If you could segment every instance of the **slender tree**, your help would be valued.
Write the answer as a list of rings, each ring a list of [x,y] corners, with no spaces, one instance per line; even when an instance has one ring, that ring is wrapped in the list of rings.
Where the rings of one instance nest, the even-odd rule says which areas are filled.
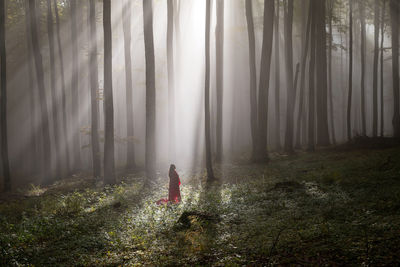
[[[379,49],[379,21],[380,11],[379,0],[375,0],[374,29],[374,50],[373,73],[373,137],[377,137],[378,135],[378,71]]]
[[[65,157],[67,172],[71,171],[70,170],[70,161],[69,156],[70,156],[67,133],[67,129],[68,129],[67,125],[68,121],[67,122],[66,93],[65,76],[64,67],[63,50],[61,40],[60,20],[58,11],[57,0],[54,0],[53,2],[55,10],[56,25],[57,35],[58,53],[60,65],[60,69],[61,77],[60,81],[61,85],[61,94],[62,122],[61,141],[62,139],[63,148],[65,151]]]
[[[156,110],[155,105],[156,101],[155,78],[155,69],[154,46],[153,28],[153,24],[152,1],[143,0],[143,8],[144,30],[145,57],[146,65],[146,153],[145,157],[146,163],[146,171],[148,180],[154,179],[156,174],[155,173],[156,158],[155,145],[155,130]]]
[[[400,22],[399,19],[400,5],[399,1],[395,0],[391,0],[390,3],[391,16],[392,38],[392,57],[393,87],[394,109],[394,113],[392,122],[394,131],[394,137],[399,138],[400,136],[400,120],[399,89],[400,85],[399,76],[399,26]]]
[[[97,46],[96,13],[96,9],[95,0],[89,0],[89,19],[90,37],[89,70],[90,87],[91,109],[91,133],[92,155],[92,163],[93,175],[96,179],[101,176],[101,157],[100,153],[99,132],[99,124],[98,119],[99,107],[97,99],[97,91],[99,87],[98,78]]]
[[[224,0],[216,0],[216,6],[217,20],[215,32],[216,44],[216,85],[217,107],[216,135],[216,161],[221,163],[222,157],[222,152],[223,148],[222,146],[223,124],[223,90],[224,82],[223,84],[224,72],[224,35]]]
[[[252,0],[246,0],[246,14],[248,34],[249,46],[249,58],[250,80],[250,122],[251,126],[252,146],[252,160],[254,161],[256,158],[256,153],[258,146],[257,140],[258,136],[257,129],[257,97],[256,72],[255,49],[255,36],[253,15],[252,4]]]
[[[311,0],[310,7],[310,16],[311,24],[310,37],[311,35],[310,42],[310,52],[309,75],[309,109],[308,116],[309,114],[308,123],[308,151],[315,151],[315,61],[316,51],[315,47],[316,45],[315,34],[316,30],[315,15],[315,2],[320,0]]]
[[[352,93],[353,65],[353,0],[349,0],[349,53],[349,66],[348,73],[349,71],[348,89],[348,93],[347,114],[347,138],[349,141],[352,139],[351,128],[351,117],[352,97]]]
[[[173,44],[174,38],[174,0],[167,0],[167,54],[168,76],[168,118],[169,124],[169,156],[170,162],[175,162],[175,89],[174,54],[174,48]]]
[[[385,18],[386,4],[386,0],[383,0],[383,4],[381,16],[381,42],[380,49],[381,47],[380,60],[380,67],[381,65],[380,72],[380,85],[381,89],[380,92],[380,101],[381,99],[380,108],[381,108],[380,113],[381,117],[380,132],[381,137],[384,137],[384,82],[383,78],[384,70],[384,37],[385,31],[384,33],[385,27]]]
[[[362,130],[362,135],[366,137],[366,118],[365,97],[365,76],[366,46],[366,36],[365,15],[365,8],[364,1],[359,1],[360,22],[361,32],[361,52],[360,50],[361,56],[360,55],[361,61],[361,83],[360,81],[361,87],[361,110]]]
[[[5,27],[5,17],[6,19],[5,10],[5,1],[1,1],[0,6],[0,62],[1,68],[0,77],[1,81],[0,94],[0,122],[1,130],[0,134],[1,138],[1,152],[2,166],[4,181],[4,191],[11,191],[11,182],[9,162],[8,147],[7,117],[7,74],[6,58]]]
[[[124,43],[125,67],[126,98],[126,108],[127,130],[127,136],[128,140],[127,147],[127,163],[126,165],[127,169],[133,169],[136,167],[135,158],[133,137],[134,135],[133,107],[133,97],[132,74],[131,46],[131,1],[127,1],[122,10],[123,18]]]
[[[206,15],[205,38],[205,103],[205,132],[206,154],[206,165],[208,181],[215,180],[212,164],[211,140],[210,121],[210,15],[211,11],[210,0],[206,0]]]
[[[280,114],[280,46],[279,42],[280,38],[279,27],[279,15],[280,9],[279,4],[279,0],[277,0],[276,3],[275,21],[274,22],[275,34],[274,38],[275,46],[275,123],[276,149],[279,151],[281,148],[281,134],[280,127],[281,129]]]
[[[329,15],[329,30],[328,57],[328,85],[329,95],[330,119],[330,123],[332,142],[334,144],[336,144],[336,138],[335,129],[334,116],[333,95],[332,71],[332,57],[333,37],[332,28],[333,12],[335,0],[329,0],[329,9],[328,7]]]
[[[43,152],[42,173],[44,177],[44,182],[49,184],[52,180],[51,170],[52,162],[50,143],[50,136],[49,117],[46,98],[46,92],[44,80],[44,73],[41,52],[40,51],[37,26],[36,5],[35,0],[29,0],[30,19],[31,27],[31,31],[32,45],[36,70],[37,81],[38,85],[41,113],[41,123],[43,138]]]
[[[286,11],[286,3],[285,6],[285,45],[286,67],[287,93],[287,114],[285,138],[285,151],[290,153],[293,152],[293,128],[294,120],[293,118],[294,114],[295,92],[293,77],[293,45],[292,38],[293,16],[294,0],[288,0]]]
[[[270,69],[271,58],[273,38],[274,10],[274,1],[266,0],[264,2],[264,11],[262,51],[261,58],[259,90],[258,99],[258,143],[256,161],[259,162],[267,162],[269,159],[267,148],[267,134],[268,112],[268,95],[269,91]]]
[[[114,151],[114,112],[113,103],[112,70],[112,39],[111,16],[111,0],[103,0],[103,18],[104,40],[104,93],[105,133],[104,156],[104,179],[106,183],[111,184],[115,184],[115,174]]]

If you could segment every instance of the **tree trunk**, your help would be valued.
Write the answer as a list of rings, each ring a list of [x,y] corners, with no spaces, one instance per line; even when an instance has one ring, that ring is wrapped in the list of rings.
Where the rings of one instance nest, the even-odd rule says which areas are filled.
[[[373,73],[373,137],[377,137],[378,135],[378,71],[379,49],[379,17],[380,13],[379,0],[375,0],[375,4],[374,25],[374,50]]]
[[[55,10],[56,25],[57,33],[58,52],[59,56],[60,63],[61,81],[61,93],[62,121],[62,125],[61,138],[63,146],[63,150],[65,150],[65,155],[66,167],[68,173],[71,167],[70,162],[69,156],[70,156],[68,140],[67,114],[66,103],[66,92],[65,79],[64,64],[62,46],[61,44],[60,21],[57,3],[57,0],[54,0],[53,2]]]
[[[393,86],[394,108],[394,113],[392,122],[394,131],[394,137],[399,138],[400,136],[400,123],[399,90],[399,41],[399,13],[400,11],[399,2],[395,0],[391,0],[390,4],[391,15],[392,37],[392,64]]]
[[[256,152],[258,147],[257,136],[257,95],[256,72],[255,49],[255,36],[253,15],[252,6],[252,0],[246,0],[246,14],[248,34],[249,46],[249,57],[250,79],[250,122],[251,126],[252,146],[252,160],[254,161],[256,158]]]
[[[54,157],[55,163],[55,174],[58,180],[61,178],[61,166],[60,157],[61,153],[60,142],[59,134],[60,134],[58,110],[58,97],[56,85],[56,74],[55,59],[54,44],[53,21],[53,17],[51,5],[51,0],[47,0],[47,17],[48,39],[49,43],[50,63],[50,76],[51,94],[52,104],[49,106],[52,107],[53,117],[53,126],[55,146],[55,153]]]
[[[215,33],[216,41],[216,86],[217,108],[216,135],[216,161],[221,163],[223,150],[222,144],[223,126],[223,89],[224,83],[223,84],[224,75],[224,70],[223,72],[224,64],[224,48],[223,50],[224,42],[224,0],[217,0],[216,5],[217,20],[216,25]]]
[[[350,11],[349,12],[349,68],[348,73],[349,71],[348,90],[348,94],[347,115],[347,138],[349,141],[352,139],[351,128],[351,118],[352,96],[352,90],[353,68],[353,0],[349,0]]]
[[[101,159],[99,139],[99,124],[98,120],[99,106],[97,98],[97,90],[99,89],[98,78],[98,72],[97,49],[97,41],[96,18],[96,13],[95,0],[90,0],[89,5],[89,16],[90,38],[89,68],[90,82],[91,111],[91,133],[92,155],[92,163],[93,175],[96,179],[101,176]]]
[[[384,82],[383,78],[384,72],[384,34],[385,18],[386,4],[386,0],[384,0],[383,3],[382,11],[381,16],[381,47],[380,45],[381,50],[381,54],[380,63],[381,67],[380,71],[381,85],[380,83],[381,90],[380,94],[381,106],[380,114],[381,116],[380,133],[381,137],[384,137]]]
[[[327,100],[327,58],[326,45],[325,6],[326,0],[317,0],[316,3],[316,11],[315,15],[316,25],[315,34],[316,32],[316,61],[317,95],[317,144],[321,146],[326,146],[330,144],[329,135],[328,118],[327,113],[328,109]]]
[[[266,0],[264,2],[264,12],[262,52],[261,58],[259,90],[258,107],[258,143],[256,161],[262,163],[266,163],[269,159],[267,148],[267,139],[268,107],[268,96],[269,90],[270,72],[270,68],[272,48],[273,37],[274,9],[274,1]]]
[[[281,129],[280,114],[280,46],[279,42],[280,38],[279,29],[279,0],[277,0],[276,5],[276,11],[274,28],[275,28],[275,64],[275,121],[276,119],[275,126],[276,144],[276,148],[278,151],[281,150],[281,134],[280,127]]]
[[[210,123],[210,15],[211,11],[210,0],[206,0],[206,16],[205,39],[205,132],[206,154],[206,158],[207,180],[210,181],[215,180],[212,164],[211,142]]]
[[[334,5],[334,1],[336,0],[329,0],[329,45],[328,49],[329,53],[328,58],[329,63],[328,66],[328,82],[329,96],[330,118],[330,126],[331,130],[332,142],[335,146],[336,144],[335,126],[334,119],[334,113],[333,98],[333,94],[332,73],[332,45],[333,41],[332,24],[333,13]]]
[[[360,81],[361,87],[361,108],[362,130],[362,136],[366,136],[366,118],[365,97],[365,68],[366,46],[366,36],[365,15],[365,10],[364,1],[360,1],[359,4],[360,17],[361,35],[361,83]]]
[[[77,23],[76,18],[77,10],[76,6],[77,0],[70,0],[71,10],[70,9],[71,23],[71,30],[72,64],[72,79],[71,83],[72,105],[72,118],[74,123],[72,125],[73,139],[72,137],[73,147],[74,167],[74,171],[80,170],[81,166],[80,143],[80,125],[79,98],[79,72],[78,51],[77,28]]]
[[[8,147],[7,117],[7,79],[6,71],[7,73],[6,58],[5,28],[6,14],[5,5],[5,1],[1,1],[0,6],[0,62],[1,68],[0,77],[1,81],[0,94],[0,122],[1,130],[0,134],[1,138],[1,152],[2,175],[4,178],[4,191],[11,191],[11,182],[9,162]]]
[[[126,108],[127,130],[127,162],[126,167],[129,171],[136,168],[133,137],[134,137],[133,104],[133,97],[132,74],[131,49],[131,1],[127,1],[122,10],[123,18],[124,43],[125,67],[126,96]]]
[[[36,73],[39,92],[40,105],[41,109],[41,123],[43,138],[43,153],[42,172],[45,184],[49,184],[52,180],[51,170],[52,162],[50,143],[49,114],[48,113],[46,93],[45,85],[44,80],[44,75],[42,59],[40,52],[36,16],[36,7],[35,0],[29,0],[30,17],[31,25],[31,31],[32,45],[36,69]]]
[[[112,75],[112,39],[111,16],[111,0],[103,0],[103,18],[104,40],[104,93],[105,133],[104,156],[104,179],[105,183],[109,184],[113,184],[116,182],[115,177],[114,148],[114,117],[113,98]]]
[[[175,161],[176,156],[175,145],[175,77],[174,66],[175,68],[174,59],[174,48],[173,44],[174,38],[174,0],[167,0],[167,54],[168,76],[168,117],[169,143],[169,159],[171,163]]]
[[[146,65],[146,156],[145,154],[146,161],[146,173],[148,180],[156,179],[155,167],[156,163],[155,138],[155,130],[156,110],[155,106],[156,100],[155,77],[155,68],[154,47],[153,24],[152,1],[143,0],[143,8],[144,30],[145,57]]]
[[[311,0],[310,7],[310,14],[309,16],[311,21],[310,42],[310,52],[309,75],[309,111],[308,116],[309,114],[308,123],[308,151],[315,151],[315,61],[316,51],[315,47],[316,45],[315,34],[316,30],[315,15],[315,2],[320,0]]]
[[[293,118],[294,114],[295,92],[293,77],[293,46],[292,42],[293,12],[293,0],[288,0],[287,10],[284,11],[285,17],[285,47],[286,69],[287,91],[287,115],[285,137],[285,151],[291,153],[293,152],[293,128],[294,120]]]

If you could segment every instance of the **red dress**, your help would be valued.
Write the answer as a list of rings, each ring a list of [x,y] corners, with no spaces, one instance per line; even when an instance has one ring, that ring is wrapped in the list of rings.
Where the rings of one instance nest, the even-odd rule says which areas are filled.
[[[174,202],[177,203],[181,201],[180,190],[179,186],[181,185],[179,176],[175,170],[173,170],[169,175],[170,180],[169,187],[169,194],[168,201]]]

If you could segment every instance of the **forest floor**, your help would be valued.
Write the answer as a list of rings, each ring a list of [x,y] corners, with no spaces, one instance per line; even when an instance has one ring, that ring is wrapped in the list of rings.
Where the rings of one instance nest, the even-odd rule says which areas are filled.
[[[63,180],[48,188],[34,186],[18,192],[20,196],[0,203],[0,265],[60,266],[83,265],[87,266],[150,265],[156,266],[175,265],[210,265],[214,266],[271,265],[341,266],[348,265],[397,266],[400,261],[400,145],[384,141],[360,143],[318,150],[314,153],[298,153],[294,155],[274,155],[269,165],[225,164],[215,168],[220,181],[208,186],[204,185],[204,174],[198,173],[185,179],[181,188],[183,202],[178,205],[155,205],[156,201],[168,194],[166,177],[150,189],[144,187],[142,174],[126,175],[120,184],[113,186],[102,186],[99,182],[87,177],[78,176]]]

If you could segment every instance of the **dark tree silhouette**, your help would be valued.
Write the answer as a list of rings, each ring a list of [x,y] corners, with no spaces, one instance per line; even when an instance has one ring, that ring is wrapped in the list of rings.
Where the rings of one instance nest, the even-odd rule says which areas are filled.
[[[330,123],[332,142],[335,146],[336,142],[335,128],[334,115],[333,94],[332,71],[332,59],[333,39],[332,24],[333,16],[333,12],[335,0],[329,0],[328,13],[329,11],[328,17],[329,21],[328,22],[329,30],[328,57],[328,89],[329,97],[328,95],[329,100],[330,116]]]
[[[361,83],[360,81],[361,87],[361,110],[362,130],[362,135],[366,137],[366,118],[365,97],[365,73],[366,51],[366,35],[365,14],[365,10],[364,1],[359,1],[360,22],[361,32],[361,47],[360,51],[361,55],[360,57],[361,61]]]
[[[275,124],[276,148],[278,151],[281,150],[281,135],[280,108],[280,54],[280,45],[279,22],[279,15],[280,9],[279,4],[279,0],[277,0],[276,3],[275,22],[274,20],[275,37],[274,35],[275,41],[275,96]],[[257,108],[256,104],[254,107]]]
[[[381,110],[380,111],[381,115],[380,134],[382,138],[384,135],[384,79],[383,81],[384,75],[384,47],[385,21],[386,1],[387,0],[383,0],[383,4],[381,16],[381,42],[380,49],[381,47],[380,60],[380,67],[381,65],[380,72],[380,77],[381,81],[380,88],[381,86],[380,94],[380,98],[381,102],[380,105]]]
[[[352,97],[352,90],[353,82],[352,84],[353,76],[353,0],[349,0],[349,49],[349,66],[348,73],[349,71],[348,88],[348,93],[347,114],[347,139],[350,140],[352,139],[351,128],[351,119]]]
[[[400,116],[399,93],[400,88],[399,73],[399,26],[400,22],[399,18],[400,6],[399,2],[395,0],[391,0],[390,4],[391,16],[392,38],[392,64],[393,86],[394,112],[392,122],[394,131],[394,135],[396,138],[400,138]]]
[[[215,32],[216,44],[216,81],[217,109],[216,132],[216,161],[221,163],[223,150],[222,144],[223,142],[222,138],[223,132],[223,90],[224,82],[223,84],[224,74],[224,48],[223,50],[224,42],[224,0],[216,0],[216,14],[217,19]]]
[[[174,48],[173,44],[174,38],[174,0],[167,0],[167,54],[168,76],[168,122],[169,122],[168,126],[169,134],[168,133],[169,141],[169,156],[170,162],[175,162],[175,90],[174,53]]]
[[[315,35],[316,31],[315,12],[315,2],[320,0],[311,0],[310,9],[311,24],[310,37],[310,52],[309,75],[309,107],[308,116],[309,114],[308,123],[308,151],[315,151],[315,62],[316,50],[315,48],[316,44]]]
[[[379,49],[379,33],[380,7],[379,0],[375,0],[374,25],[374,45],[373,78],[373,132],[373,137],[377,137],[378,135],[378,71]]]

